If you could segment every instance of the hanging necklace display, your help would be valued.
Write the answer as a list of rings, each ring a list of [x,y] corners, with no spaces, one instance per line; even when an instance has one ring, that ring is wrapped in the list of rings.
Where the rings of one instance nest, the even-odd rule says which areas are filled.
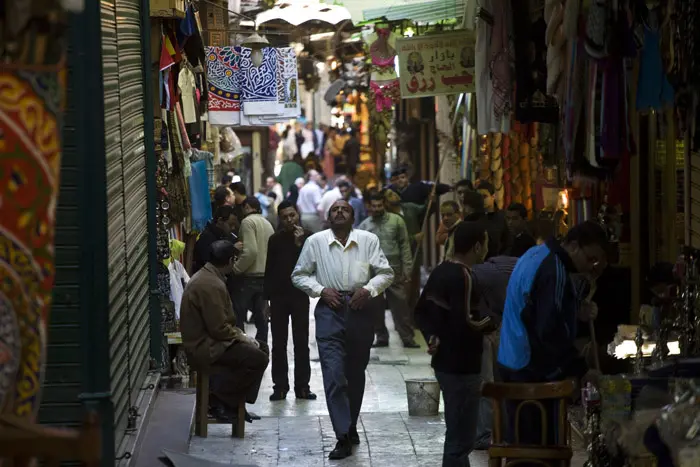
[[[586,437],[588,441],[587,448],[587,459],[583,466],[587,467],[610,467],[611,462],[606,445],[604,436],[601,429],[601,415],[602,401],[600,393],[598,389],[589,382],[586,387],[582,390],[582,400],[586,414]]]

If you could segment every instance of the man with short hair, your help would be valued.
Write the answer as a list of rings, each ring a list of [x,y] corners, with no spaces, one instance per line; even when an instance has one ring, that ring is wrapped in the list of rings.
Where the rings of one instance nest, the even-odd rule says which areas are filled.
[[[238,293],[236,297],[237,305],[236,309],[244,313],[250,309],[257,330],[256,339],[267,344],[268,336],[268,308],[263,294],[265,269],[267,258],[268,239],[274,234],[274,230],[269,222],[261,214],[260,202],[255,197],[246,197],[241,205],[244,217],[241,223],[240,236],[243,243],[241,253],[234,265],[233,270],[234,274],[241,277],[242,281],[237,281]],[[243,321],[243,317],[239,317],[239,321]]]
[[[491,240],[489,256],[496,256],[502,254],[510,243],[509,234],[505,219],[504,212],[499,209],[496,203],[495,188],[493,184],[481,179],[476,187],[476,191],[483,197],[484,205],[488,222],[489,236]]]
[[[236,249],[230,241],[218,240],[212,243],[208,261],[190,280],[184,290],[181,305],[180,325],[182,336],[183,346],[191,363],[196,367],[208,368],[214,365],[225,368],[227,372],[217,374],[217,385],[213,387],[210,399],[213,415],[221,421],[235,424],[238,405],[243,398],[249,404],[255,403],[263,375],[269,360],[267,355],[260,347],[260,343],[244,334],[237,326],[236,318],[232,310],[231,300],[225,284],[227,274],[231,274]],[[253,420],[247,415],[247,421]]]
[[[203,230],[195,243],[191,276],[197,272],[209,261],[211,245],[218,240],[222,240],[235,241],[236,239],[233,234],[239,227],[239,221],[234,212],[234,208],[229,205],[224,205],[217,208],[212,219]],[[242,244],[237,245],[242,248]]]
[[[331,420],[338,441],[335,448],[329,455],[329,459],[341,459],[352,455],[352,445],[360,442],[357,425],[364,392],[366,368],[374,335],[373,322],[367,308],[369,300],[382,294],[393,280],[393,271],[382,251],[378,237],[370,232],[353,229],[354,215],[353,209],[347,201],[339,200],[331,206],[329,217],[331,228],[315,234],[308,238],[292,275],[292,283],[311,297],[321,297],[315,309],[316,336],[324,382],[325,394]]]
[[[243,209],[243,203],[247,197],[246,187],[241,181],[230,184],[230,188],[233,194],[233,205],[235,209],[236,216],[241,220],[242,220],[244,216]]]
[[[308,230],[314,233],[319,232],[322,228],[322,220],[318,209],[323,195],[323,188],[321,187],[320,176],[316,170],[311,170],[308,174],[308,182],[299,190],[299,194],[297,202],[297,207],[301,217],[301,225]]]
[[[462,215],[459,204],[455,201],[450,200],[442,203],[440,207],[441,224],[445,226],[446,232],[446,239],[444,245],[444,259],[448,260],[451,259],[454,254],[454,239],[453,235],[457,227],[462,221]]]
[[[367,216],[365,205],[362,198],[358,197],[352,185],[344,176],[336,185],[341,195],[341,199],[347,201],[353,208],[355,215],[355,219],[353,227],[357,228],[361,222],[365,220]]]
[[[515,257],[520,257],[531,248],[536,245],[536,240],[528,233],[527,220],[527,209],[522,203],[512,203],[508,208],[505,214],[505,221],[510,234],[509,236],[511,243],[507,250],[508,256]]]
[[[370,204],[371,216],[366,219],[359,225],[358,229],[371,232],[379,238],[381,248],[394,272],[394,281],[385,291],[386,303],[382,296],[372,301],[375,308],[375,329],[376,339],[374,347],[389,347],[389,335],[385,321],[385,312],[387,304],[391,312],[396,330],[406,348],[420,348],[414,339],[414,331],[410,323],[410,312],[407,301],[406,292],[406,285],[410,283],[412,271],[412,257],[410,241],[403,218],[397,214],[386,212],[383,194],[378,193],[370,196]]]
[[[418,181],[410,184],[408,171],[406,167],[401,167],[391,172],[392,183],[390,187],[400,195],[403,202],[409,202],[421,205],[427,205],[429,199],[433,189],[433,182]],[[436,197],[448,193],[452,189],[449,185],[438,183],[436,190]]]
[[[472,298],[478,296],[473,284],[472,267],[484,260],[488,251],[488,232],[483,222],[467,222],[459,223],[454,234],[454,255],[436,267],[431,274],[416,307],[416,321],[429,345],[428,351],[432,356],[432,366],[443,394],[446,431],[442,463],[443,467],[469,466],[469,455],[474,445],[478,421],[482,379],[480,375],[483,346],[482,342],[484,333],[493,329],[490,318],[482,318],[472,307]]]
[[[580,295],[574,285],[574,276],[586,278],[598,277],[607,265],[608,238],[603,228],[591,220],[574,226],[567,234],[562,244],[552,238],[542,245],[532,248],[518,261],[508,284],[499,345],[498,360],[504,382],[536,383],[562,380],[572,377],[581,377],[587,370],[586,365],[575,345],[577,320],[587,321],[597,316],[597,307]],[[524,407],[520,414],[520,426],[528,428],[520,432],[520,442],[528,444],[540,444],[540,411]],[[545,444],[555,444],[551,435]],[[554,408],[548,407],[549,416],[553,416]]]
[[[289,322],[291,317],[292,336],[294,347],[294,388],[297,399],[315,400],[317,396],[310,391],[309,384],[311,374],[309,352],[309,299],[307,295],[292,284],[291,276],[305,241],[312,233],[301,227],[296,207],[286,200],[279,204],[278,213],[281,229],[269,238],[264,287],[265,298],[270,301],[270,320],[272,335],[272,349],[271,353],[272,367],[273,393],[270,397],[271,401],[284,400],[290,388],[288,374],[287,347]]]
[[[465,205],[465,199],[466,193],[475,191],[473,185],[471,181],[467,179],[462,179],[456,183],[454,188],[458,202],[463,206]]]

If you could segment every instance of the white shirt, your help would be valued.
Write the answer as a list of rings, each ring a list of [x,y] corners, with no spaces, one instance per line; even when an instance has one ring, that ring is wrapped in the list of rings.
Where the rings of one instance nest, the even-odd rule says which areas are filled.
[[[318,214],[318,207],[322,197],[322,189],[315,181],[309,181],[300,189],[297,204],[300,214]]]
[[[328,216],[328,212],[330,208],[334,203],[342,198],[339,188],[336,187],[324,193],[319,204],[318,209],[323,220],[326,221]]]
[[[291,277],[293,285],[306,293],[313,298],[319,297],[323,289],[327,287],[335,290],[351,292],[361,287],[367,289],[373,298],[379,295],[392,284],[394,273],[381,249],[379,239],[375,234],[365,231],[352,229],[345,247],[336,239],[332,230],[328,229],[310,236],[306,241]]]
[[[182,264],[176,260],[171,260],[168,266],[170,281],[170,297],[174,304],[175,308],[175,315],[178,320],[180,317],[180,310],[182,298],[184,291],[184,286],[189,282],[190,278]]]

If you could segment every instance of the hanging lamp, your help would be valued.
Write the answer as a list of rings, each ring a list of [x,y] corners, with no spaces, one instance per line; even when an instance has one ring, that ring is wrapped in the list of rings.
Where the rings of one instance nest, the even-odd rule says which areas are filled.
[[[267,47],[270,45],[268,41],[265,37],[260,36],[257,32],[253,32],[248,38],[243,41],[241,45],[251,49],[251,60],[252,64],[256,67],[260,67],[263,61],[263,48]]]

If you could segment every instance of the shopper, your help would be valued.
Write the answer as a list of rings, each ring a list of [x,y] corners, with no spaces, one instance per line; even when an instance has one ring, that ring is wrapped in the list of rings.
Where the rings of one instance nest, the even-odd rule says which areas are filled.
[[[462,221],[462,214],[458,203],[450,200],[442,203],[440,207],[441,223],[446,229],[446,237],[444,245],[444,259],[452,259],[454,252],[454,234],[458,226]]]
[[[345,174],[353,178],[357,172],[357,168],[360,162],[361,149],[361,145],[354,128],[351,128],[348,132],[349,138],[345,143],[343,149],[343,154],[345,161]]]
[[[353,226],[355,228],[368,217],[365,207],[364,200],[358,196],[355,189],[345,177],[342,176],[338,178],[341,180],[337,183],[337,187],[341,195],[341,199],[347,201],[353,208],[355,215],[355,220]]]
[[[319,207],[323,194],[323,189],[320,183],[320,176],[317,171],[311,170],[308,174],[308,180],[299,191],[297,206],[301,216],[301,223],[303,227],[314,233],[318,232],[322,230],[322,224]]]
[[[398,193],[401,197],[402,202],[409,202],[426,206],[433,191],[434,184],[432,182],[420,181],[410,183],[408,169],[404,167],[400,167],[392,172],[391,177],[393,181],[390,188]],[[452,188],[448,185],[440,183],[435,188],[436,197],[450,192]]]
[[[229,370],[225,373],[217,375],[217,383],[210,395],[210,404],[213,408],[213,415],[221,421],[235,424],[238,405],[243,397],[247,403],[252,404],[257,400],[260,384],[269,359],[258,341],[245,335],[237,326],[236,318],[232,310],[232,303],[225,284],[227,274],[231,274],[236,249],[229,240],[217,240],[211,246],[209,260],[191,279],[184,290],[181,306],[180,326],[184,348],[192,365],[206,369],[214,364]],[[246,413],[246,421],[252,421],[251,417]]]
[[[247,193],[245,185],[239,181],[231,184],[230,188],[233,194],[233,204],[235,211],[236,216],[241,220],[243,219],[244,215],[243,209],[243,204],[247,197]]]
[[[291,203],[285,201],[280,204],[278,211],[281,229],[269,238],[264,287],[265,298],[270,301],[270,317],[272,337],[272,349],[271,353],[272,367],[273,393],[270,397],[271,401],[284,400],[290,388],[288,374],[287,346],[289,322],[291,317],[292,335],[294,350],[294,388],[297,399],[315,400],[317,396],[310,391],[309,384],[311,374],[309,352],[309,298],[305,293],[293,286],[291,276],[305,241],[312,233],[302,228],[297,210]]]
[[[490,331],[492,324],[490,318],[481,318],[472,307],[472,298],[477,295],[473,285],[471,268],[484,260],[488,250],[488,235],[485,225],[480,222],[463,222],[457,227],[454,237],[454,256],[438,265],[431,274],[416,307],[416,321],[429,344],[428,352],[432,355],[432,366],[443,394],[446,431],[442,467],[460,467],[469,466],[469,455],[474,445],[478,420],[482,379],[480,375],[484,333]]]
[[[393,271],[381,249],[379,239],[372,233],[353,229],[354,213],[352,207],[343,199],[333,204],[330,210],[330,229],[314,234],[306,241],[292,276],[292,283],[311,297],[321,297],[315,309],[316,337],[323,376],[326,399],[331,420],[338,442],[328,458],[341,459],[352,455],[352,444],[359,444],[360,440],[357,430],[357,424],[365,388],[365,372],[373,339],[373,322],[367,308],[370,298],[379,296],[393,281]]]
[[[261,208],[258,200],[252,197],[248,197],[243,201],[242,208],[245,217],[241,223],[240,234],[243,245],[241,253],[234,265],[233,272],[243,280],[237,282],[238,292],[235,297],[236,303],[236,309],[245,313],[251,309],[253,320],[257,329],[256,339],[267,344],[268,336],[268,307],[263,293],[265,268],[267,257],[268,242],[274,231],[273,227],[261,214]],[[239,315],[239,321],[243,322],[243,317]]]
[[[608,239],[604,229],[595,222],[588,221],[577,225],[570,230],[561,244],[553,239],[533,248],[518,261],[509,281],[502,323],[498,357],[503,379],[507,382],[539,383],[583,376],[587,369],[575,345],[577,330],[577,320],[587,321],[597,316],[597,307],[577,294],[572,279],[573,275],[596,276],[607,266]],[[520,431],[520,443],[541,444],[539,433],[541,429],[540,412],[525,406],[520,412],[520,425],[528,429]],[[510,426],[514,426],[513,407],[507,407]],[[547,405],[549,416],[553,418],[555,410],[553,406]],[[553,431],[550,438],[546,443],[554,444]]]
[[[391,312],[396,330],[405,348],[419,348],[414,339],[414,331],[410,323],[410,313],[407,302],[406,287],[410,282],[412,267],[412,256],[410,242],[405,223],[402,217],[393,213],[386,212],[383,193],[373,194],[370,199],[371,215],[360,224],[357,228],[375,234],[379,239],[382,250],[394,272],[394,282],[385,290],[386,302],[381,295],[371,301],[375,320],[375,328],[376,340],[373,347],[389,347],[389,334],[385,322],[385,311],[387,303]]]
[[[508,208],[505,214],[505,219],[509,234],[510,244],[507,249],[506,253],[512,257],[520,257],[528,250],[536,245],[534,237],[529,233],[527,223],[527,209],[522,203],[512,203]]]
[[[493,184],[482,179],[476,187],[476,191],[482,195],[488,221],[488,227],[490,239],[489,249],[489,256],[496,256],[502,254],[510,243],[509,234],[505,219],[505,213],[499,209],[496,203],[495,188]]]
[[[191,273],[193,275],[197,272],[209,261],[211,245],[218,240],[224,240],[235,241],[236,239],[232,234],[238,230],[240,224],[238,219],[235,215],[233,206],[225,205],[219,207],[214,213],[213,219],[206,226],[195,243]],[[242,244],[238,243],[237,246],[242,249]]]

